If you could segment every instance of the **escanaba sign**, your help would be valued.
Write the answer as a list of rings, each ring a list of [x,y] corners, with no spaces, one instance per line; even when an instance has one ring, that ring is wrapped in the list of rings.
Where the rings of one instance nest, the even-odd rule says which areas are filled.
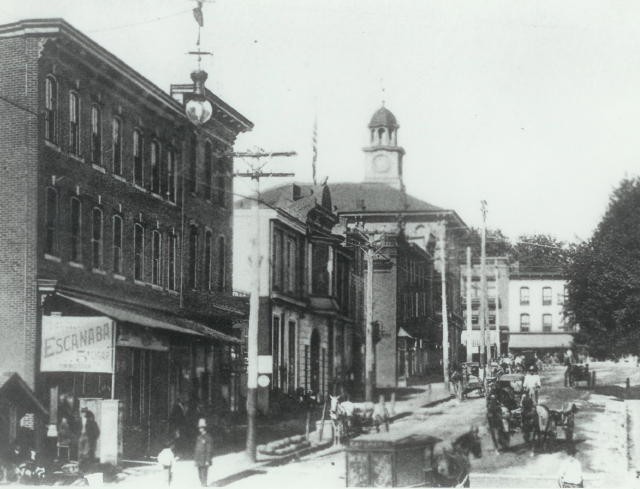
[[[113,373],[114,323],[109,317],[103,317],[42,316],[42,325],[41,372],[76,372]]]

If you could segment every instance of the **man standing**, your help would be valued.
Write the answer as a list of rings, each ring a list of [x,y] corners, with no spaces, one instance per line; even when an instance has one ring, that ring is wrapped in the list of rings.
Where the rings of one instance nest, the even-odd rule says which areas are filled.
[[[198,429],[199,433],[196,440],[194,451],[194,461],[197,468],[200,482],[203,487],[207,487],[208,472],[213,456],[213,439],[206,429],[206,420],[202,417],[198,422]]]
[[[541,386],[541,382],[540,377],[537,372],[534,366],[532,364],[528,370],[523,382],[523,388],[528,394],[531,399],[535,401],[536,405],[538,402],[538,392]]]

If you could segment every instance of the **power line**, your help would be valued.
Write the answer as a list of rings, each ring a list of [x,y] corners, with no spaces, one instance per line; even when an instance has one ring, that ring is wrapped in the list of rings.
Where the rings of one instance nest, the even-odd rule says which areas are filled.
[[[131,23],[125,24],[99,29],[89,30],[85,32],[92,33],[97,33],[123,29],[125,28],[137,26],[144,25],[156,22],[170,18],[178,16],[191,11],[191,9],[187,10],[184,10],[163,16],[153,18]]]

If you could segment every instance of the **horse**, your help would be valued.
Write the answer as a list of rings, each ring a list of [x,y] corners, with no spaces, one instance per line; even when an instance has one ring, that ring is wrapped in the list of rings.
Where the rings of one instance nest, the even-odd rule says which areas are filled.
[[[537,447],[544,451],[550,430],[553,425],[551,422],[552,418],[551,411],[546,405],[535,403],[529,394],[525,391],[521,400],[521,410],[522,430],[525,443],[529,443],[532,455]]]
[[[470,487],[469,473],[471,469],[470,454],[474,454],[474,458],[478,458],[482,457],[482,452],[481,441],[478,427],[472,427],[470,431],[460,436],[453,441],[451,445],[451,449],[443,448],[442,452],[435,456],[433,462],[433,471],[435,479],[432,484],[436,487]]]
[[[365,424],[372,424],[376,427],[376,432],[380,432],[380,425],[384,423],[387,433],[389,430],[389,415],[382,396],[379,403],[368,402],[356,403],[349,401],[340,401],[340,396],[334,396],[330,395],[330,417],[336,429],[346,435]]]

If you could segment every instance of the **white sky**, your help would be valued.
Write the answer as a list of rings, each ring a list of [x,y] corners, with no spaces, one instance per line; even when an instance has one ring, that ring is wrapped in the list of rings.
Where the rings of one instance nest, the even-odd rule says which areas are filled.
[[[329,182],[362,180],[364,169],[363,147],[367,142],[366,124],[382,100],[381,86],[385,87],[386,104],[400,122],[399,142],[405,149],[405,180],[408,192],[436,205],[456,210],[469,225],[480,225],[479,201],[485,198],[489,204],[488,226],[500,228],[513,239],[520,233],[547,232],[569,240],[588,238],[607,206],[609,194],[624,176],[635,176],[640,162],[640,31],[640,1],[481,0],[217,0],[204,6],[203,48],[216,53],[203,66],[211,74],[207,86],[255,123],[255,131],[238,139],[237,150],[259,145],[269,150],[298,150],[299,157],[274,163],[270,168],[297,172],[296,180],[311,180],[311,139],[314,113],[318,119],[318,174],[330,176]],[[184,53],[195,46],[196,26],[190,11],[196,4],[189,0],[0,0],[0,23],[35,17],[62,17],[167,91],[170,83],[187,82],[195,61]],[[235,188],[241,193],[247,188],[238,181]]]

